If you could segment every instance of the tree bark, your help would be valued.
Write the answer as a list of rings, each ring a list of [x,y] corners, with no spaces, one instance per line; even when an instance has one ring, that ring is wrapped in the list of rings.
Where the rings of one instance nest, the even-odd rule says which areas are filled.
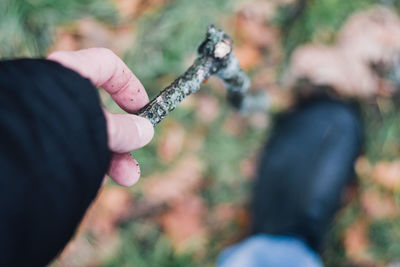
[[[233,44],[231,39],[227,34],[211,25],[207,29],[206,38],[198,49],[198,56],[194,62],[184,74],[179,77],[170,85],[163,90],[151,101],[136,114],[146,118],[155,126],[187,96],[199,90],[202,82],[211,76],[215,75],[223,80],[226,87],[228,100],[233,106],[239,110],[245,109],[252,105],[254,97],[248,97],[248,90],[251,81],[239,65],[238,61],[234,56],[232,52],[233,48]]]

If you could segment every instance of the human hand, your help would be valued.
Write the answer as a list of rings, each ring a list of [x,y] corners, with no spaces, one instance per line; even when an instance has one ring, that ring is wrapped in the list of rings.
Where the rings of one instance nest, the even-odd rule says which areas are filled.
[[[77,72],[91,81],[94,86],[100,86],[106,90],[120,107],[129,113],[135,112],[141,108],[149,102],[148,96],[143,86],[137,78],[123,62],[123,61],[110,50],[105,48],[92,48],[88,49],[75,51],[59,51],[51,53],[48,57],[49,60],[55,61]],[[124,186],[130,186],[134,184],[138,181],[140,174],[140,170],[138,162],[131,156],[130,151],[140,148],[149,143],[153,136],[154,132],[152,124],[146,119],[135,115],[127,114],[112,114],[103,108],[107,124],[108,145],[113,154],[108,174],[117,183]]]

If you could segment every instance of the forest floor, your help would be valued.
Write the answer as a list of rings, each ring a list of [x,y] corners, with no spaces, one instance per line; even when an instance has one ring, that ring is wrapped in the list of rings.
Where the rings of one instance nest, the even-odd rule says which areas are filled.
[[[143,83],[151,97],[171,82],[191,64],[198,45],[203,40],[207,24],[216,24],[234,37],[235,53],[243,67],[252,78],[252,90],[266,89],[274,100],[270,114],[239,115],[226,103],[223,85],[217,79],[211,78],[198,93],[188,98],[157,127],[153,141],[146,147],[133,153],[141,165],[143,178],[131,188],[123,188],[108,181],[74,238],[53,266],[213,266],[222,249],[246,237],[249,224],[248,206],[260,148],[265,143],[275,115],[287,109],[291,102],[291,93],[281,89],[280,82],[292,52],[300,45],[309,42],[331,43],[345,20],[350,14],[378,2],[370,0],[312,0],[291,24],[287,19],[289,0],[252,1],[204,0],[114,0],[109,2],[100,0],[37,0],[24,2],[8,0],[0,4],[11,7],[0,19],[0,55],[4,57],[41,56],[58,49],[71,50],[96,46],[108,47],[120,55]],[[356,164],[358,186],[348,194],[349,202],[340,210],[330,233],[323,259],[327,266],[382,266],[400,261],[400,112],[397,97],[379,96],[368,101],[360,101],[366,135],[364,153]],[[103,91],[99,90],[104,105],[114,112],[122,112]]]

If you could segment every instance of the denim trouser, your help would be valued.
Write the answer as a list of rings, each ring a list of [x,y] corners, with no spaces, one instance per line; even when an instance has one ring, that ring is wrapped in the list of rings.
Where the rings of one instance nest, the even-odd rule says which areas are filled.
[[[318,255],[302,241],[293,237],[283,236],[274,236],[263,234],[257,234],[246,239],[238,244],[229,247],[221,253],[217,262],[217,267],[295,267],[299,266],[303,267],[322,267],[323,265]]]

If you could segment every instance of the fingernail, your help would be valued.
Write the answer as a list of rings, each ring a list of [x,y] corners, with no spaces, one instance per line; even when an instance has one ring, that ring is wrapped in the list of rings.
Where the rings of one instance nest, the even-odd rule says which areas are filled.
[[[154,135],[154,128],[150,121],[149,120],[135,115],[135,122],[137,127],[139,140],[140,140],[140,145],[143,146],[149,143],[152,139]]]

